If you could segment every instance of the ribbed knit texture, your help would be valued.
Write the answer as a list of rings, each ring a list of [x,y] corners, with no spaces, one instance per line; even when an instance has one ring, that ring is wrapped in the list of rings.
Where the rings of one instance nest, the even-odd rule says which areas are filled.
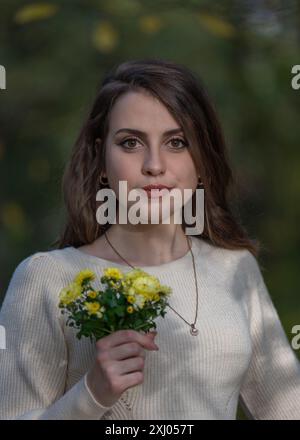
[[[188,325],[169,308],[164,318],[160,317],[156,320],[158,333],[155,339],[160,351],[146,351],[144,382],[125,391],[119,400],[111,407],[104,407],[94,398],[86,383],[86,373],[94,363],[95,347],[88,338],[77,339],[73,328],[67,327],[58,307],[59,291],[72,280],[77,272],[85,268],[93,269],[98,280],[94,285],[100,287],[100,278],[105,267],[115,266],[127,271],[130,267],[89,255],[73,247],[36,253],[23,260],[13,273],[0,314],[0,324],[6,328],[6,350],[0,350],[0,419],[136,419],[145,420],[235,419],[239,399],[251,419],[300,419],[300,364],[288,340],[267,289],[257,261],[248,250],[229,250],[216,247],[192,236],[199,291],[198,336],[192,336]],[[161,282],[173,288],[169,304],[191,324],[195,317],[196,296],[191,253],[176,260],[159,266],[142,266],[144,270],[158,277]]]

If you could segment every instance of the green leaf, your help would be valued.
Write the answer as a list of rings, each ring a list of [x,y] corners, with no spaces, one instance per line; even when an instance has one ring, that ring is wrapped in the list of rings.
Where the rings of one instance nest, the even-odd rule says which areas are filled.
[[[119,306],[115,308],[115,313],[118,315],[116,316],[123,317],[125,315],[124,308],[121,306]]]

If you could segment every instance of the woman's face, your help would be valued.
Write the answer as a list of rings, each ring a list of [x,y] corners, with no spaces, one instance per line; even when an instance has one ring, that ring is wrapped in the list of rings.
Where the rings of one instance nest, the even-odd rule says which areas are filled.
[[[141,190],[145,185],[160,184],[179,189],[183,196],[183,189],[190,188],[194,192],[197,186],[198,178],[196,169],[188,148],[186,139],[177,122],[162,103],[151,95],[141,92],[128,92],[120,97],[113,106],[109,123],[109,130],[106,142],[106,173],[109,185],[119,200],[119,181],[126,181],[128,190],[137,189]],[[127,131],[128,129],[140,131],[135,133]],[[171,130],[175,131],[171,134],[167,134]],[[173,207],[171,202],[171,215]],[[130,207],[130,201],[127,206]]]

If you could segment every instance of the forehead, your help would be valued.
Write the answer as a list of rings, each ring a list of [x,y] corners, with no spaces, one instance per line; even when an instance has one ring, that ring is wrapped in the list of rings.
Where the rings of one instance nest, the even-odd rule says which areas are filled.
[[[149,94],[141,92],[129,92],[118,98],[113,107],[111,113],[109,126],[111,131],[115,132],[117,130],[123,127],[128,127],[137,128],[144,131],[149,132],[153,130],[162,131],[166,129],[179,128],[180,126],[164,105],[156,98]]]

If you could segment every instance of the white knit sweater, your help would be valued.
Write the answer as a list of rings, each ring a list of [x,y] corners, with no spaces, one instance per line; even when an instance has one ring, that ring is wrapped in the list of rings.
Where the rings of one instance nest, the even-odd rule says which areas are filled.
[[[159,420],[235,419],[239,399],[251,419],[300,419],[300,364],[286,336],[265,284],[257,261],[248,250],[231,250],[215,247],[201,239],[192,237],[199,289],[198,336],[192,336],[188,325],[168,307],[166,316],[157,318],[157,335],[155,341],[159,347],[158,351],[146,351],[143,383],[127,390],[112,407],[102,407],[92,395],[86,384],[86,374],[95,359],[95,347],[88,338],[76,339],[74,328],[66,327],[58,306],[58,295],[62,287],[71,282],[78,271],[88,267],[95,272],[100,286],[100,278],[104,268],[114,266],[126,271],[132,268],[89,255],[73,247],[36,253],[23,260],[13,273],[0,314],[0,324],[6,328],[6,350],[0,350],[0,419],[134,419]],[[191,253],[176,260],[157,266],[142,266],[144,270],[158,277],[162,283],[174,288],[169,304],[189,322],[194,322],[196,296]]]

